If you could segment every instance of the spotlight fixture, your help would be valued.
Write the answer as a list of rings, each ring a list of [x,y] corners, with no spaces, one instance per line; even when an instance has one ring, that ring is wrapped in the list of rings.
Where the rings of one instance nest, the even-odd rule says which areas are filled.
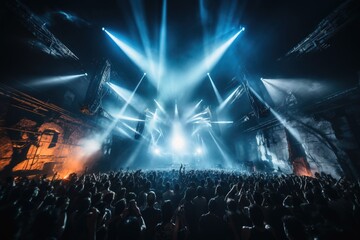
[[[105,29],[106,28],[102,27],[102,31],[105,31]]]
[[[83,75],[88,76],[88,74],[86,73]]]

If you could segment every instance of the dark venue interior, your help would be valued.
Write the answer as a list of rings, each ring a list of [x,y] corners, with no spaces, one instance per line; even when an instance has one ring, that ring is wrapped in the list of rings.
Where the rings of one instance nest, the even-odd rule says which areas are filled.
[[[1,36],[0,132],[0,239],[66,239],[185,240],[210,239],[233,240],[260,239],[360,239],[360,1],[356,0],[273,0],[235,0],[231,1],[195,0],[116,0],[101,1],[88,0],[4,0],[1,4]]]

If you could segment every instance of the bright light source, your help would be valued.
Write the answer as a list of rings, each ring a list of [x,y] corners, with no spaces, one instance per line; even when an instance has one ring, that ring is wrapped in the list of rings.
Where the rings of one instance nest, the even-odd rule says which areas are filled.
[[[198,63],[200,64],[194,64],[193,68],[188,71],[187,75],[182,77],[187,81],[183,81],[181,87],[187,88],[185,87],[192,86],[199,83],[203,78],[204,74],[209,72],[218,62],[230,46],[240,34],[243,30],[239,30],[239,31],[227,40],[226,41],[216,45],[212,47],[212,49],[216,49],[210,53],[210,54],[206,56],[207,57]]]
[[[197,147],[195,151],[195,154],[198,155],[202,155],[203,153],[203,151],[201,147]]]
[[[263,81],[264,80],[261,76],[260,80]]]
[[[243,27],[242,26],[241,31],[245,31],[245,27]]]
[[[181,124],[179,121],[175,121],[173,126],[172,133],[171,146],[174,151],[178,153],[183,153],[183,152],[185,149],[187,144],[186,141],[183,129]]]
[[[209,77],[209,72],[207,74]]]
[[[88,74],[86,73],[83,75],[88,76]]]
[[[153,149],[152,148],[153,154],[158,155],[162,154],[161,153],[161,152],[160,148],[156,147],[155,147]]]
[[[102,27],[102,31],[105,31],[105,29],[106,28]]]
[[[144,100],[138,95],[124,88],[114,84],[110,82],[107,83],[107,84],[118,96],[124,100],[138,111],[140,112],[143,108],[143,104]],[[115,115],[122,116],[124,115],[122,114],[116,113],[118,114]]]
[[[144,76],[145,75],[148,73],[144,72]]]
[[[101,149],[101,144],[100,142],[93,139],[81,139],[79,142],[79,144],[82,148],[85,155],[91,155]]]
[[[216,86],[211,77],[209,73],[208,72],[208,77],[210,81],[212,86],[217,99],[219,104],[220,104],[224,101],[223,100]]]
[[[185,143],[186,145],[185,139],[180,135],[174,135],[172,141],[172,148],[176,151],[182,151],[185,147]]]
[[[84,72],[83,74],[72,75],[64,76],[59,76],[47,77],[35,80],[28,83],[28,85],[32,86],[51,85],[61,84],[72,81],[81,77],[86,76]]]
[[[152,78],[148,79],[154,82],[153,77],[156,76],[155,69],[157,68],[155,65],[155,61],[151,59],[153,58],[148,58],[144,55],[137,49],[133,46],[129,44],[121,37],[116,37],[111,33],[109,31],[105,30],[105,31],[108,35],[116,44],[137,66],[143,70],[145,70]],[[157,83],[153,82],[153,85]],[[146,75],[144,72],[144,76]]]
[[[238,87],[223,101],[217,109],[217,112],[220,112],[230,101],[235,95],[238,90],[239,90],[240,86]]]
[[[206,58],[202,63],[202,68],[206,68],[210,69],[218,62],[225,52],[234,41],[239,35],[242,31],[241,29],[240,31],[239,31],[229,39],[217,48],[216,49],[215,51],[211,53],[211,55]]]
[[[234,122],[232,121],[213,121],[210,123],[224,124],[231,124]]]

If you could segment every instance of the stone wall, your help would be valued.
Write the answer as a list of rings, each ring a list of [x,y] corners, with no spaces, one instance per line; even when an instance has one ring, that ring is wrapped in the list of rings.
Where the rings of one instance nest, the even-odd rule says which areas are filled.
[[[305,151],[306,159],[310,166],[312,174],[316,172],[324,172],[338,178],[345,174],[339,161],[350,163],[349,158],[343,150],[341,142],[337,139],[331,123],[325,120],[319,120],[309,117],[299,117],[296,119],[292,118],[289,120],[275,126],[265,129],[263,129],[249,133],[241,139],[241,137],[238,138],[237,145],[237,155],[239,159],[246,159],[252,161],[267,161],[272,163],[274,171],[281,171],[285,173],[289,173],[293,172],[291,164],[290,166],[288,144],[284,126],[286,126],[290,133],[295,135]]]

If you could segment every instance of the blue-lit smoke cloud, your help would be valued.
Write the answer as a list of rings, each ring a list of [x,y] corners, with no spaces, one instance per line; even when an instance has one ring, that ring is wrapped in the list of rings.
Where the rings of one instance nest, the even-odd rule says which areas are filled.
[[[57,11],[55,12],[50,12],[46,14],[45,18],[47,19],[47,23],[45,24],[49,25],[56,24],[56,19],[60,18],[65,21],[69,22],[73,24],[77,27],[89,26],[91,25],[89,22],[82,18],[72,13],[63,11]]]

